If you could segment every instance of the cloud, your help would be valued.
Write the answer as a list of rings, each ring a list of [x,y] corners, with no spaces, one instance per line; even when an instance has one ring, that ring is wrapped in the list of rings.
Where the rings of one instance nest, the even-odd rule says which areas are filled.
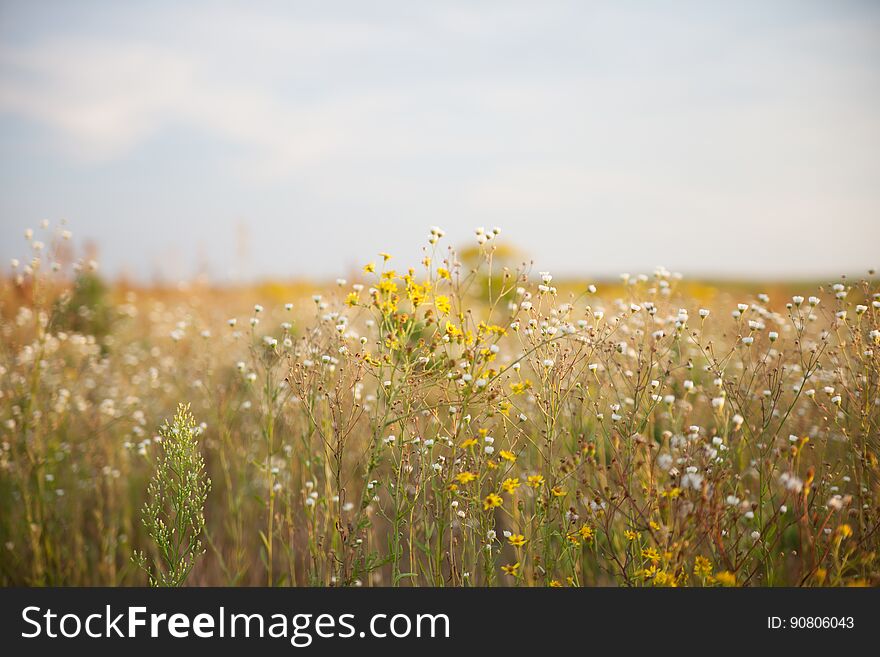
[[[37,11],[12,23],[0,44],[0,134],[8,136],[24,122],[33,129],[15,139],[16,157],[53,164],[62,181],[33,173],[34,184],[51,191],[84,180],[75,197],[99,217],[108,203],[87,173],[100,170],[101,180],[144,195],[173,175],[162,168],[211,179],[197,191],[181,181],[163,202],[151,198],[149,209],[166,216],[182,205],[208,225],[217,207],[233,207],[232,214],[270,213],[263,235],[287,226],[289,215],[309,216],[312,234],[338,235],[362,215],[386,229],[414,219],[447,226],[497,223],[527,236],[539,226],[614,241],[624,225],[647,238],[632,251],[636,259],[664,241],[686,261],[712,239],[709,231],[688,231],[688,225],[736,226],[739,233],[725,244],[741,252],[758,233],[775,249],[796,233],[817,248],[835,243],[836,254],[848,254],[842,228],[829,241],[805,231],[803,226],[833,216],[840,226],[876,233],[877,185],[880,145],[879,43],[875,18],[732,7],[709,12],[696,5],[676,11],[585,3],[353,3],[221,5],[211,7],[98,3],[101,10],[52,23]],[[534,244],[576,264],[579,256],[536,239]],[[20,207],[44,207],[44,201],[26,198],[8,184]],[[853,246],[860,263],[872,258],[867,239]],[[767,258],[747,255],[730,266],[763,265]],[[151,169],[136,164],[146,152]]]

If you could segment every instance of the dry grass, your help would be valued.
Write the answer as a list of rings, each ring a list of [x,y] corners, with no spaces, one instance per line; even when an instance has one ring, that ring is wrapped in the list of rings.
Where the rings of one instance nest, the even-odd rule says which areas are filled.
[[[160,454],[154,436],[180,402],[190,403],[211,487],[205,511],[204,552],[187,580],[198,585],[749,585],[753,586],[878,584],[880,307],[877,283],[841,281],[809,288],[775,285],[770,299],[755,289],[689,284],[664,271],[591,290],[586,282],[559,284],[507,259],[488,235],[461,257],[444,247],[435,230],[417,269],[397,272],[381,257],[355,279],[313,291],[277,285],[248,290],[104,288],[88,265],[50,267],[65,255],[63,235],[55,234],[2,282],[0,378],[0,584],[133,585],[148,581],[130,558],[137,549],[156,557],[140,514]]]

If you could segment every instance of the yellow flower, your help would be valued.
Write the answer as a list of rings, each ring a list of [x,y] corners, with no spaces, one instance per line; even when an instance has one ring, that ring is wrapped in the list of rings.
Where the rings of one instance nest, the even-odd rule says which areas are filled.
[[[532,475],[527,477],[527,484],[534,488],[538,488],[544,484],[544,477],[541,475]]]
[[[642,570],[637,572],[637,575],[639,575],[646,579],[649,579],[655,576],[658,572],[658,567],[656,564],[652,564],[651,566]]]
[[[502,482],[501,486],[504,491],[511,494],[515,492],[517,488],[521,485],[519,478],[507,478]]]
[[[655,586],[677,587],[677,581],[673,575],[664,571],[658,571],[654,577],[654,582]]]
[[[435,298],[435,305],[438,311],[443,314],[449,314],[451,310],[451,306],[448,296],[440,295]]]
[[[728,571],[723,571],[718,573],[715,577],[716,580],[720,585],[728,587],[735,586],[736,582],[736,578],[734,574]]]
[[[462,336],[463,334],[462,330],[450,322],[447,321],[445,325],[445,333],[451,338],[457,338]]]
[[[630,530],[624,530],[624,535],[628,540],[632,541],[637,539],[639,535],[637,532]]]
[[[525,544],[527,540],[523,535],[519,534],[513,534],[508,537],[508,542],[512,545],[516,547],[521,547]]]
[[[476,479],[477,479],[477,474],[469,471],[465,471],[455,475],[458,482],[462,484],[466,484]]]
[[[588,525],[583,525],[578,532],[584,541],[591,541],[594,535],[594,529]]]
[[[488,510],[502,505],[503,499],[498,495],[494,493],[490,493],[484,500],[484,510]]]
[[[656,549],[652,547],[642,550],[642,557],[651,561],[652,563],[657,564],[660,560],[660,556]]]
[[[464,441],[460,444],[461,449],[466,449],[477,444],[479,442],[474,438],[469,438]]]
[[[397,292],[398,288],[397,284],[393,280],[387,279],[383,279],[377,286],[378,290],[386,295],[389,295]]]
[[[506,450],[499,450],[499,456],[503,459],[510,462],[515,462],[517,456],[513,452]]]
[[[849,524],[842,524],[836,529],[836,534],[840,539],[844,539],[848,538],[853,535],[853,530]]]
[[[560,581],[555,579],[550,581],[549,586],[549,587],[553,588],[557,588],[562,587],[562,585]]]
[[[511,576],[515,577],[518,575],[518,571],[520,567],[520,562],[515,563],[502,566],[503,572]]]
[[[510,384],[511,392],[512,394],[517,395],[521,394],[532,387],[532,384],[530,380],[527,379],[521,382],[514,382]]]
[[[699,554],[695,559],[694,568],[694,575],[701,578],[705,578],[711,575],[713,568],[709,559]]]
[[[370,262],[363,267],[363,271],[366,273],[371,273],[375,272],[375,264],[371,262]]]
[[[358,302],[358,295],[356,292],[352,292],[347,295],[345,302],[349,307],[355,306]]]
[[[553,486],[555,487],[551,488],[551,493],[556,497],[564,497],[566,494],[560,486]]]
[[[392,257],[389,253],[382,252],[378,254],[382,257],[384,262],[385,262],[389,261]]]
[[[438,267],[437,272],[439,278],[449,280],[451,279],[450,272],[446,269],[442,267]]]

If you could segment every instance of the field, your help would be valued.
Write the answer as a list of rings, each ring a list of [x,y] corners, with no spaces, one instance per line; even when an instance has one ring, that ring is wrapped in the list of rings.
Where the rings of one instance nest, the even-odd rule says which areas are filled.
[[[880,584],[880,293],[874,277],[800,283],[746,284],[691,282],[664,270],[602,282],[559,280],[545,272],[553,263],[522,264],[494,231],[479,231],[475,245],[456,254],[436,228],[413,254],[364,254],[364,268],[330,284],[277,284],[216,288],[205,285],[148,288],[103,281],[95,263],[74,255],[61,228],[27,235],[22,257],[3,277],[0,298],[0,581],[4,585],[615,586],[835,586]]]

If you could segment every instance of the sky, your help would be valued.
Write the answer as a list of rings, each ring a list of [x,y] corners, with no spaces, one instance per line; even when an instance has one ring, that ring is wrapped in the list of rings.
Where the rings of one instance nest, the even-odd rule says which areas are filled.
[[[335,277],[385,251],[416,262],[432,225],[442,226],[454,245],[473,243],[475,226],[502,227],[502,239],[529,254],[538,269],[565,275],[601,276],[652,271],[658,264],[692,276],[791,277],[862,272],[880,262],[880,2],[744,1],[740,2],[374,1],[112,2],[0,0],[0,259],[27,255],[24,230],[44,220],[67,220],[79,244],[96,243],[103,272],[146,280],[186,278],[202,272],[219,281],[262,278]]]

